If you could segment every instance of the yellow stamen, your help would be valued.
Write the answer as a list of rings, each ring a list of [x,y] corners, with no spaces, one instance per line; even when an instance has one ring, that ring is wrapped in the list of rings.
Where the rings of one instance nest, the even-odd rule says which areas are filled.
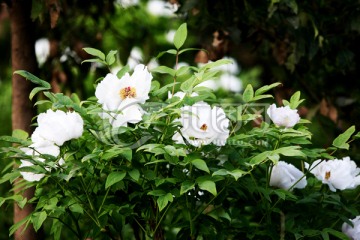
[[[325,173],[325,179],[328,180],[330,178],[331,174],[331,172],[329,171]]]
[[[208,127],[206,124],[203,124],[200,128],[201,130],[206,131]]]
[[[119,93],[122,100],[124,100],[126,98],[135,98],[136,96],[136,89],[132,87],[128,86],[130,87],[126,87],[122,89],[121,89]]]

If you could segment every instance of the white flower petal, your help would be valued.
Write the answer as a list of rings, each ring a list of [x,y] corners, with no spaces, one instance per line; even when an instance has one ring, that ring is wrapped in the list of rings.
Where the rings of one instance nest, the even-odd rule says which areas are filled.
[[[199,102],[191,106],[185,106],[181,109],[182,113],[179,120],[183,126],[180,130],[184,138],[192,145],[197,147],[205,145],[212,143],[218,146],[224,146],[229,135],[228,125],[229,127],[229,121],[226,117],[224,112],[221,108],[215,107],[213,108],[208,104],[204,102]],[[176,133],[172,140],[180,141],[179,136],[177,136],[181,134]]]
[[[349,157],[345,157],[342,159],[336,159],[324,161],[318,160],[314,161],[311,166],[306,166],[314,176],[325,184],[329,186],[330,190],[334,192],[337,190],[353,189],[360,185],[360,175],[359,177],[360,169],[356,165],[354,161],[352,161]]]
[[[305,188],[307,184],[306,177],[302,178],[304,175],[304,173],[297,169],[294,165],[290,164],[287,163],[283,161],[279,161],[276,165],[273,166],[271,174],[269,186],[275,186],[286,190],[290,189],[298,180],[299,182],[293,187],[296,188]]]
[[[350,238],[350,239],[355,240],[360,240],[360,216],[357,216],[357,217],[351,220],[351,219],[349,220],[353,223],[354,227],[346,223],[343,223],[342,228],[342,232]]]
[[[32,141],[37,144],[42,144],[42,142],[46,141],[54,143],[60,146],[64,144],[64,142],[75,138],[79,138],[83,132],[83,121],[81,117],[78,113],[74,112],[64,112],[59,110],[55,111],[49,110],[45,113],[41,113],[38,117],[37,122],[38,122],[38,126],[35,130],[32,136]]]
[[[275,104],[273,104],[267,109],[267,113],[270,118],[276,125],[281,126],[286,128],[290,128],[297,124],[300,120],[300,117],[296,110],[290,109],[290,107],[289,106],[281,107],[277,108]]]

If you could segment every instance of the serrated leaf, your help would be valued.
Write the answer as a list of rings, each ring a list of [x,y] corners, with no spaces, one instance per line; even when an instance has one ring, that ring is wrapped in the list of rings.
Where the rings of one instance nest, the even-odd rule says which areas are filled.
[[[249,102],[253,99],[254,95],[254,91],[252,85],[250,84],[248,84],[244,91],[243,96],[244,103],[245,102]]]
[[[196,181],[198,185],[201,190],[207,191],[214,195],[215,197],[217,194],[216,185],[214,181],[213,181],[208,178],[203,177],[199,177]]]
[[[194,182],[187,180],[185,181],[181,184],[180,193],[180,195],[182,195],[190,190],[194,188],[195,184]]]
[[[32,221],[34,229],[37,232],[39,230],[43,223],[46,219],[47,217],[47,213],[44,211],[43,211],[39,213],[38,212],[33,214],[32,217]]]
[[[180,25],[180,26],[177,30],[175,34],[173,42],[175,47],[178,49],[182,47],[187,37],[187,25],[188,24],[184,23]]]
[[[88,48],[83,48],[84,51],[93,56],[95,56],[104,61],[105,61],[105,54],[99,50],[94,48],[92,48],[86,47]]]
[[[132,179],[135,179],[133,180],[138,181],[140,177],[140,173],[139,170],[135,169],[132,170],[128,172],[128,173]]]
[[[115,56],[117,53],[117,51],[116,50],[112,50],[107,54],[106,59],[106,61],[108,66],[112,65],[115,61],[116,60]]]
[[[190,162],[198,169],[204,171],[208,173],[210,173],[210,172],[207,165],[205,161],[201,159],[195,159]]]
[[[349,144],[346,142],[349,140],[351,136],[355,131],[355,126],[351,126],[351,127],[347,129],[344,133],[340,134],[337,138],[334,139],[332,145],[336,147],[342,149],[344,149],[348,150],[349,148]]]
[[[26,71],[22,70],[18,70],[13,72],[15,73],[13,74],[17,74],[36,84],[40,85],[45,88],[47,89],[51,89],[51,85],[47,82]]]
[[[105,189],[109,188],[111,186],[116,183],[120,182],[126,175],[126,172],[125,171],[121,171],[119,172],[113,172],[109,174],[106,180],[105,187]]]

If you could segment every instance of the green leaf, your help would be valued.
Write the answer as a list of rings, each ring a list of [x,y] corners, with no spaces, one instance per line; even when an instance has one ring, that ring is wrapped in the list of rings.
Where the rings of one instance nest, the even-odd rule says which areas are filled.
[[[14,74],[17,74],[36,84],[40,85],[45,88],[47,89],[51,89],[51,85],[47,82],[41,79],[26,71],[22,70],[21,70],[14,71]]]
[[[263,86],[255,91],[255,96],[258,96],[272,89],[273,88],[274,88],[282,84],[283,83],[278,82],[276,83],[274,83],[270,85],[267,85]]]
[[[185,49],[181,49],[183,50],[179,51],[179,55],[185,52],[190,51],[201,51],[208,52],[204,49],[196,48],[187,48]]]
[[[201,190],[207,191],[214,195],[215,197],[217,194],[216,185],[214,181],[210,180],[210,178],[204,177],[198,177],[196,181],[198,185]]]
[[[33,214],[31,219],[33,224],[33,226],[36,232],[39,230],[43,223],[46,219],[47,217],[47,213],[44,211],[40,212],[37,212]]]
[[[178,49],[182,47],[187,37],[187,25],[188,24],[184,23],[180,25],[180,26],[177,30],[175,34],[173,42],[175,47]]]
[[[83,208],[80,204],[76,203],[74,204],[73,204],[68,208],[73,212],[83,214],[84,212]]]
[[[147,193],[147,195],[158,196],[163,196],[167,193],[163,190],[159,189],[157,190],[153,190]]]
[[[24,218],[15,224],[10,227],[9,232],[9,236],[13,235],[19,228],[25,224],[24,228],[25,227],[26,228],[30,222],[32,217],[32,215],[28,215],[28,216]]]
[[[191,163],[198,169],[204,171],[208,173],[210,173],[210,172],[207,165],[205,161],[201,159],[194,159],[196,160],[192,160]]]
[[[355,131],[355,126],[351,126],[351,127],[347,129],[344,133],[340,134],[337,138],[334,139],[332,145],[336,147],[342,149],[344,149],[348,150],[349,148],[349,144],[346,142],[349,140],[351,136]]]
[[[300,148],[300,146],[289,146],[287,147],[283,147],[275,150],[270,154],[274,156],[275,158],[277,157],[273,155],[275,154],[281,154],[285,156],[297,156],[306,158],[306,154],[299,150]]]
[[[159,208],[160,213],[168,204],[168,203],[173,201],[173,197],[171,193],[167,193],[166,195],[161,196],[157,199],[157,203]]]
[[[176,55],[178,51],[174,49],[170,49],[170,50],[160,52],[157,56],[156,58],[160,58],[162,56],[166,53],[173,54],[171,55]]]
[[[13,129],[12,136],[12,137],[20,139],[27,140],[27,139],[29,136],[29,135],[26,131],[19,129],[15,129],[14,131]]]
[[[264,152],[263,152],[251,158],[249,162],[252,165],[256,165],[261,163],[267,159],[267,158],[271,153],[270,151],[266,151]]]
[[[84,51],[93,56],[95,56],[104,61],[105,61],[105,54],[99,50],[94,48],[89,48],[89,47],[87,48],[83,48]]]
[[[121,171],[119,172],[113,172],[109,174],[106,180],[105,187],[105,189],[109,188],[111,186],[116,183],[120,182],[126,175],[126,172],[125,171]]]
[[[88,59],[81,62],[81,64],[82,64],[86,62],[87,62],[94,63],[92,62],[100,63],[106,65],[108,64],[104,61],[100,59]]]
[[[182,195],[190,190],[194,188],[195,184],[194,182],[187,180],[185,181],[181,184],[180,193],[180,195]]]
[[[267,98],[273,98],[273,96],[269,94],[265,94],[267,95],[261,95],[253,97],[251,101],[255,101]]]
[[[208,63],[200,68],[199,71],[200,72],[206,70],[206,69],[210,69],[215,68],[219,66],[229,64],[233,64],[233,62],[231,60],[227,59],[221,59],[219,60],[218,60],[214,62]]]
[[[253,99],[254,95],[254,91],[252,85],[250,84],[248,84],[244,91],[243,96],[244,103],[245,102],[249,102]]]
[[[298,91],[294,93],[290,99],[290,102],[289,107],[292,109],[296,109],[304,100],[305,99],[300,100],[300,93],[301,95],[300,91]]]
[[[127,65],[120,69],[117,74],[116,74],[119,79],[121,79],[126,73],[130,71],[130,67]]]
[[[323,228],[323,231],[328,233],[338,238],[338,239],[347,240],[349,239],[348,236],[347,236],[343,233],[333,229],[329,228],[325,228],[324,230]]]
[[[152,72],[156,72],[164,74],[168,74],[172,76],[175,76],[176,71],[174,69],[164,66],[160,66],[155,68],[152,70]]]
[[[127,147],[121,148],[116,147],[108,150],[102,155],[102,159],[107,160],[112,159],[118,156],[122,156],[123,157],[129,161],[133,160],[132,159],[132,151],[131,149]]]
[[[132,179],[135,179],[133,180],[138,181],[140,177],[140,173],[139,170],[135,169],[132,170],[128,172],[128,173]]]
[[[0,141],[2,141],[14,143],[20,144],[26,146],[31,144],[31,141],[27,140],[24,140],[17,138],[9,136],[0,136]]]
[[[31,91],[29,95],[29,99],[32,100],[35,95],[39,92],[42,91],[50,89],[46,87],[37,87],[35,88]]]
[[[117,53],[117,51],[116,50],[112,50],[107,54],[106,59],[106,61],[108,66],[112,65],[115,61],[116,60],[115,56]]]

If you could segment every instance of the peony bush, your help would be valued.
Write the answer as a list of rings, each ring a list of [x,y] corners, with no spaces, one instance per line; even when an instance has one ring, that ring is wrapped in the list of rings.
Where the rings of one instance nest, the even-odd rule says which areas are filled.
[[[95,96],[82,101],[74,94],[67,96],[61,93],[52,93],[48,83],[25,71],[14,72],[39,85],[32,92],[29,98],[40,95],[36,105],[45,105],[49,110],[38,115],[36,129],[30,137],[24,132],[16,129],[12,136],[1,136],[1,141],[13,142],[16,146],[1,149],[19,165],[12,171],[10,165],[1,178],[1,183],[22,178],[24,189],[35,185],[35,195],[31,200],[11,192],[0,198],[0,204],[16,202],[21,208],[27,203],[35,204],[35,212],[9,229],[9,236],[21,226],[32,224],[37,232],[42,226],[53,239],[188,239],[360,239],[358,227],[359,219],[358,190],[360,170],[347,154],[350,142],[359,137],[355,132],[355,127],[351,127],[335,139],[332,146],[325,149],[313,147],[307,126],[311,122],[300,118],[297,109],[303,100],[298,91],[288,100],[283,100],[283,106],[277,108],[269,91],[280,85],[279,83],[263,86],[255,90],[248,84],[241,94],[234,93],[229,99],[218,99],[215,92],[208,88],[204,82],[221,78],[222,66],[232,64],[228,58],[197,67],[185,65],[177,68],[181,54],[192,49],[182,49],[187,33],[186,24],[182,24],[176,32],[174,38],[174,48],[161,53],[173,55],[176,61],[175,68],[160,65],[150,71],[144,64],[137,64],[132,72],[126,65],[116,73],[110,73],[98,80],[95,86]],[[116,50],[105,54],[96,49],[84,48],[94,59],[85,60],[110,67],[115,63]]]

